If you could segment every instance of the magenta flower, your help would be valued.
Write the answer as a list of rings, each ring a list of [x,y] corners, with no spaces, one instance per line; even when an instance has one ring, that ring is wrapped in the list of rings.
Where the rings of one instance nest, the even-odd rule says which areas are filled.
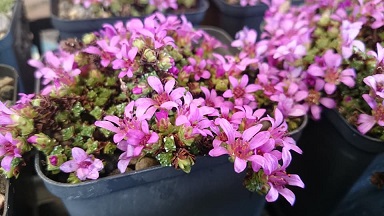
[[[44,65],[40,62],[36,60],[32,60],[28,61],[30,65],[39,69],[35,73],[35,78],[43,78],[42,84],[45,85],[44,89],[40,92],[44,95],[50,94],[53,89],[58,89],[64,85],[69,85],[74,82],[74,78],[80,74],[80,69],[76,68],[75,59],[75,55],[62,52],[58,53],[57,55],[50,51],[44,54],[46,64],[48,65]]]
[[[209,79],[211,75],[209,71],[206,69],[207,63],[208,62],[204,59],[200,59],[199,62],[194,58],[188,58],[188,60],[190,64],[190,73],[194,74],[194,79],[197,81],[201,80],[199,79],[201,78],[205,79]]]
[[[140,129],[132,129],[128,130],[126,137],[126,139],[127,143],[134,146],[141,145],[146,146],[144,145],[152,144],[157,142],[159,138],[158,134],[154,132],[149,130],[149,126],[147,121],[146,120],[142,120]]]
[[[123,153],[119,156],[119,160],[117,165],[120,172],[123,173],[125,172],[131,160],[132,159],[137,157],[141,155],[142,149],[145,147],[141,145],[137,146],[134,146],[129,144],[125,141],[122,141],[117,144],[117,148],[123,151]]]
[[[264,158],[259,155],[254,155],[253,150],[268,141],[269,136],[269,132],[265,131],[260,132],[262,125],[257,125],[249,128],[242,133],[241,137],[239,137],[238,133],[229,122],[225,119],[221,119],[219,123],[221,128],[224,132],[228,140],[225,144],[219,145],[214,147],[209,153],[210,156],[215,157],[227,154],[234,159],[234,168],[235,172],[239,173],[243,171],[246,167],[248,161],[257,164],[262,167],[264,164]],[[255,170],[256,172],[259,170]]]
[[[102,39],[96,42],[98,46],[90,46],[85,49],[84,48],[84,52],[97,55],[100,56],[101,60],[100,62],[103,67],[107,67],[112,61],[112,60],[116,58],[116,54],[121,52],[120,51],[119,45],[120,39],[121,41],[120,36],[116,35],[117,36],[113,36],[110,40],[106,40]]]
[[[206,115],[212,114],[215,110],[215,109],[206,106],[198,107],[193,102],[191,105],[190,103],[189,109],[186,114],[179,115],[176,117],[175,124],[177,126],[183,125],[186,127],[191,127],[193,128],[192,135],[197,134],[201,134],[202,136],[206,136],[208,135],[213,136],[212,133],[209,128],[211,127],[212,123],[213,122],[206,117]]]
[[[75,148],[72,148],[72,158],[74,159],[65,162],[60,166],[60,170],[66,173],[68,173],[75,172],[76,176],[81,180],[83,181],[87,179],[95,179],[99,178],[99,171],[101,171],[104,167],[104,166],[101,160],[93,157],[92,155],[88,155],[83,149],[77,147],[73,147]]]
[[[235,108],[240,111],[233,113],[232,118],[233,119],[231,123],[233,124],[234,122],[239,124],[240,125],[241,123],[244,129],[244,130],[256,125],[260,123],[260,121],[265,113],[266,111],[266,109],[259,109],[253,110],[250,106],[246,105],[242,106],[235,106]],[[233,121],[236,120],[238,121]]]
[[[270,96],[270,100],[277,102],[277,108],[282,112],[284,117],[292,116],[297,117],[306,115],[307,111],[306,107],[302,105],[303,101],[308,97],[308,92],[304,90],[300,90],[299,85],[293,82],[281,82],[276,85],[275,89],[280,91],[279,92],[275,92],[275,94]]]
[[[0,124],[1,126],[5,126],[13,124],[15,122],[12,119],[12,115],[16,114],[15,113],[15,112],[8,108],[4,103],[0,101]]]
[[[230,102],[226,101],[224,101],[224,98],[220,96],[218,96],[216,91],[215,89],[211,89],[209,92],[209,89],[203,86],[200,87],[205,96],[205,105],[210,107],[217,108],[224,106],[231,108],[232,108],[232,104]]]
[[[278,47],[277,48],[274,55],[273,56],[274,59],[278,59],[280,60],[284,59],[290,62],[294,62],[294,61],[303,57],[306,53],[306,49],[304,45],[298,43],[297,40],[292,40],[292,41],[285,45],[282,45]]]
[[[348,59],[353,53],[353,46],[357,46],[360,50],[364,50],[365,46],[361,41],[355,40],[362,27],[363,23],[359,21],[352,23],[351,22],[347,20],[343,20],[340,28],[341,32],[342,40],[342,54],[344,59]]]
[[[356,75],[354,70],[349,68],[341,71],[342,57],[338,54],[335,53],[331,50],[327,50],[323,57],[325,65],[323,68],[318,66],[316,63],[311,65],[308,69],[308,73],[313,76],[318,77],[324,78],[325,84],[324,89],[327,94],[333,94],[336,90],[337,84],[338,86],[341,82],[349,87],[353,87],[355,84],[355,77]]]
[[[158,0],[150,0],[149,3],[149,4],[154,6],[160,11],[164,11],[170,8],[174,9],[175,11],[178,7],[177,0],[164,0],[166,1]]]
[[[134,68],[135,70],[134,64],[134,60],[136,56],[138,51],[138,47],[129,47],[125,44],[123,44],[119,53],[120,54],[115,57],[119,57],[113,61],[112,64],[113,69],[122,70],[119,74],[119,78],[121,78],[125,76],[129,77],[129,78],[133,76]]]
[[[305,101],[304,105],[306,110],[309,110],[312,115],[313,118],[318,120],[321,116],[322,107],[319,105],[322,105],[330,109],[332,109],[336,106],[336,102],[331,98],[325,97],[322,96],[322,91],[324,87],[324,80],[316,79],[315,82],[314,88],[308,90],[308,96],[305,100]]]
[[[369,86],[371,90],[372,96],[378,96],[384,99],[384,74],[374,74],[374,75],[366,77],[363,80],[365,84]]]
[[[176,83],[175,79],[171,79],[166,82],[164,86],[163,85],[158,77],[150,76],[147,80],[149,85],[158,93],[151,98],[140,98],[136,100],[135,105],[137,106],[136,115],[139,118],[146,114],[148,118],[152,117],[156,110],[161,109],[165,109],[169,110],[180,106],[181,102],[180,98],[183,96],[186,91],[186,89],[182,87],[177,88],[173,89]]]
[[[376,44],[377,48],[377,53],[373,51],[372,50],[367,52],[367,54],[375,56],[377,60],[377,65],[384,65],[384,48],[380,45],[382,44],[378,43]]]
[[[1,167],[6,171],[10,171],[12,164],[13,159],[17,157],[17,158],[21,158],[21,150],[17,147],[20,142],[19,140],[13,138],[11,133],[6,131],[5,135],[4,135],[0,133],[0,157],[2,157],[1,163]]]
[[[369,115],[364,113],[359,115],[357,122],[358,126],[358,130],[363,134],[365,134],[376,124],[381,125],[379,126],[384,126],[384,106],[383,102],[381,103],[377,103],[376,100],[369,95],[365,94],[362,96],[364,99],[372,109],[371,113],[373,115]]]
[[[127,138],[128,132],[129,130],[137,128],[140,128],[140,121],[139,121],[135,118],[134,117],[134,106],[135,102],[131,101],[125,108],[124,117],[125,118],[121,119],[116,116],[105,116],[103,121],[96,121],[94,124],[97,126],[113,132],[115,133],[113,139],[115,143],[119,143],[122,140]]]
[[[293,192],[286,187],[286,185],[290,185],[299,187],[304,188],[304,184],[299,176],[295,174],[287,174],[286,167],[290,164],[291,160],[291,156],[288,151],[283,149],[282,154],[285,155],[285,160],[283,160],[283,165],[281,166],[276,162],[277,160],[270,153],[266,158],[265,156],[266,163],[270,164],[269,168],[264,168],[264,172],[268,177],[268,183],[270,187],[265,199],[269,202],[273,202],[277,200],[279,194],[283,196],[292,206],[295,201],[295,196]]]
[[[290,137],[288,135],[288,126],[281,111],[277,108],[274,111],[274,117],[268,116],[262,119],[262,121],[269,121],[271,125],[268,129],[269,133],[270,133],[270,137],[268,141],[272,143],[274,147],[275,146],[280,146],[284,148],[282,149],[293,150],[301,155],[302,151],[298,146],[297,146],[295,141]]]
[[[240,106],[244,105],[248,105],[255,100],[253,93],[260,89],[260,87],[254,84],[252,84],[248,85],[248,75],[244,74],[246,75],[243,75],[240,81],[240,82],[234,77],[233,76],[229,76],[229,80],[232,88],[224,92],[223,97],[228,98],[234,98],[235,105]]]

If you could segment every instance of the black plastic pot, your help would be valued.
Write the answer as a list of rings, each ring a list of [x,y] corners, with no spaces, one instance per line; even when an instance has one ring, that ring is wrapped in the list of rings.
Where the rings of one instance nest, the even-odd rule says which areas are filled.
[[[302,124],[298,128],[293,131],[292,131],[288,134],[297,142],[299,141],[301,137],[304,130],[308,123],[308,117],[306,114],[303,118],[303,120]]]
[[[231,5],[226,2],[226,0],[212,0],[220,12],[219,17],[219,26],[229,33],[233,38],[238,31],[242,30],[244,26],[254,29],[260,34],[262,30],[260,27],[263,21],[265,12],[269,7],[263,3],[260,3],[254,6],[247,6],[243,7],[239,5]],[[293,0],[291,4],[296,5],[303,3],[303,0]]]
[[[291,166],[287,168],[290,173],[295,173],[299,174],[305,184],[305,189],[292,188],[296,196],[296,204],[292,207],[285,202],[280,202],[273,204],[270,208],[276,215],[281,216],[300,215],[322,216],[331,214],[368,166],[375,158],[379,154],[384,151],[384,142],[362,135],[355,129],[349,125],[339,113],[334,110],[325,110],[320,121],[315,121],[311,120],[305,129],[298,143],[304,153],[298,156],[294,155]]]
[[[118,21],[125,21],[129,20],[133,18],[138,18],[143,20],[146,16],[140,17],[119,17],[103,18],[95,19],[73,20],[68,20],[59,18],[58,13],[59,0],[51,0],[51,19],[53,27],[59,31],[59,35],[60,39],[65,39],[73,37],[81,38],[83,34],[95,31],[101,29],[104,23],[108,23],[113,24]],[[203,20],[206,12],[209,7],[209,3],[208,0],[199,0],[198,9],[189,11],[183,13],[190,22],[194,25],[200,24]],[[175,13],[175,15],[182,15],[179,13]]]
[[[369,166],[354,185],[340,204],[337,209],[333,212],[332,216],[342,216],[346,215],[350,216],[377,215],[383,215],[384,211],[384,189],[382,188],[380,189],[376,186],[372,184],[370,180],[373,173],[378,172],[384,172],[384,154],[380,154]]]
[[[34,71],[32,67],[27,64],[27,60],[31,59],[30,52],[32,43],[31,40],[31,36],[29,32],[29,26],[24,13],[24,8],[22,0],[16,0],[13,9],[13,15],[10,28],[5,37],[0,40],[0,64],[4,64],[9,65],[15,68],[19,73],[19,79],[18,86],[19,92],[28,93],[33,93],[34,87]]]
[[[13,103],[15,103],[17,98],[17,92],[18,74],[16,70],[12,67],[8,65],[0,64],[0,79],[4,77],[10,77],[14,79],[13,88],[13,92],[12,97],[10,101]]]
[[[66,184],[53,181],[45,176],[41,169],[41,159],[37,156],[35,162],[35,167],[38,174],[43,180],[48,190],[53,194],[61,198],[70,215],[121,215],[128,214],[133,216],[140,215],[190,215],[203,216],[218,215],[227,216],[239,215],[246,216],[250,215],[257,216],[262,212],[265,201],[263,196],[247,191],[242,183],[245,174],[236,174],[233,169],[233,164],[227,160],[227,156],[217,158],[205,157],[197,158],[196,163],[189,174],[171,167],[156,166],[145,170],[107,177],[92,181],[75,184]]]
[[[2,216],[12,216],[13,214],[13,203],[14,199],[13,198],[14,192],[14,188],[13,183],[11,180],[7,179],[6,181],[5,190],[5,198],[4,205],[3,209]]]

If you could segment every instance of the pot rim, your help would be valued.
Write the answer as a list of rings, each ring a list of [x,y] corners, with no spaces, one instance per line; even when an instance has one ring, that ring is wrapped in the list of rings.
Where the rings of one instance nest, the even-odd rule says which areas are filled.
[[[59,0],[50,0],[50,2],[51,8],[50,6],[51,18],[54,20],[56,20],[56,22],[69,23],[76,21],[82,22],[86,22],[98,20],[103,20],[107,21],[110,20],[114,21],[115,20],[119,20],[134,19],[134,18],[139,19],[143,19],[146,17],[150,16],[152,14],[140,16],[118,16],[103,18],[92,18],[84,19],[72,20],[60,18],[57,13],[59,9],[57,8],[59,3]],[[171,15],[190,15],[198,13],[202,13],[208,10],[208,9],[210,5],[208,1],[209,0],[198,0],[198,7],[192,10],[191,10],[183,12],[168,13]]]

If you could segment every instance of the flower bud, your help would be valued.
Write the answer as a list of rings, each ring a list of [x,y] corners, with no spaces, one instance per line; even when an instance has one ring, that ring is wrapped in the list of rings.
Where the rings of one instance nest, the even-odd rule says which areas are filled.
[[[37,148],[38,150],[43,152],[48,155],[53,149],[56,143],[57,142],[53,139],[42,133],[38,133],[40,134],[36,134],[28,138],[27,141]]]
[[[328,27],[331,20],[330,15],[331,12],[328,9],[326,12],[325,10],[321,17],[318,23],[319,26]]]
[[[156,52],[153,50],[149,49],[145,49],[143,55],[145,61],[149,63],[155,63],[157,60]]]
[[[161,52],[159,56],[159,61],[158,66],[160,70],[167,71],[173,66],[173,62],[174,62],[170,55],[166,54],[168,53],[162,52]]]
[[[223,92],[227,90],[228,90],[228,84],[229,84],[228,80],[224,80],[220,79],[222,80],[218,80],[215,86],[215,90],[217,91],[221,91]]]
[[[133,42],[133,46],[138,48],[139,51],[145,48],[145,41],[144,41],[141,39],[135,39]]]
[[[86,45],[90,44],[96,40],[96,37],[94,33],[87,33],[89,34],[85,34],[82,39],[83,43]]]
[[[184,159],[178,159],[178,164],[177,164],[179,168],[183,170],[184,172],[189,173],[191,170],[191,166],[194,165],[194,160],[190,157],[188,157]]]

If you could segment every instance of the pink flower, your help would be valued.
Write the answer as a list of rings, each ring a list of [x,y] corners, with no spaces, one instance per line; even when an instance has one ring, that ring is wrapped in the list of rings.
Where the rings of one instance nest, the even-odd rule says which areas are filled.
[[[253,6],[257,5],[258,1],[259,0],[240,0],[240,4],[242,7],[246,7],[247,5],[252,6]]]
[[[320,119],[321,115],[322,107],[319,105],[322,105],[330,109],[333,109],[336,105],[336,103],[332,98],[324,97],[323,98],[322,91],[324,87],[324,80],[318,79],[316,79],[314,85],[313,89],[309,89],[308,92],[308,96],[305,100],[304,107],[305,105],[306,110],[309,110],[312,115],[313,118],[317,120]],[[310,80],[312,78],[308,77],[307,76],[307,80]]]
[[[378,44],[377,42],[377,53],[373,51],[368,51],[367,54],[375,56],[377,60],[377,65],[384,65],[384,49],[379,42]]]
[[[233,113],[232,118],[233,119],[231,123],[233,124],[235,122],[239,125],[241,124],[244,129],[244,130],[256,125],[260,123],[260,121],[265,113],[267,111],[264,109],[259,109],[253,110],[250,106],[246,105],[242,106],[235,106],[235,108],[240,111]],[[234,121],[234,120],[238,120],[238,121]]]
[[[338,86],[341,82],[349,87],[353,87],[355,84],[355,77],[356,75],[354,70],[349,68],[341,71],[342,58],[339,54],[335,53],[331,50],[327,50],[323,57],[325,65],[322,67],[318,66],[316,63],[311,65],[308,69],[308,73],[313,76],[318,77],[324,78],[325,84],[324,89],[327,94],[333,94],[336,90],[337,84]]]
[[[74,81],[74,77],[78,76],[81,71],[77,67],[75,63],[75,55],[62,52],[58,53],[57,55],[50,51],[44,54],[45,59],[46,65],[45,65],[38,61],[34,60],[30,60],[28,63],[32,66],[38,69],[35,73],[35,78],[43,78],[42,84],[46,85],[44,89],[40,92],[44,95],[50,94],[53,89],[59,89],[63,85],[71,85]]]
[[[73,147],[75,148],[72,148],[72,155],[73,159],[65,162],[60,166],[60,170],[67,173],[75,172],[76,176],[81,180],[91,179],[95,179],[99,178],[99,171],[101,171],[104,167],[102,161],[98,159],[93,157],[92,155],[88,155],[83,149],[77,147]]]
[[[12,115],[13,115],[16,113],[9,108],[4,103],[0,101],[0,124],[1,126],[5,126],[13,124],[15,122],[12,119]]]
[[[123,151],[123,153],[119,156],[119,160],[117,165],[120,172],[123,173],[125,172],[127,167],[132,159],[137,157],[141,155],[142,149],[145,147],[142,145],[138,145],[136,146],[128,144],[126,140],[125,142],[124,140],[117,144],[117,148]]]
[[[149,0],[149,4],[154,6],[160,11],[164,11],[170,8],[174,9],[175,11],[178,7],[177,0]]]
[[[183,125],[186,127],[191,127],[193,128],[192,135],[197,134],[201,134],[202,136],[206,136],[208,135],[213,136],[210,130],[208,129],[212,126],[212,121],[205,116],[211,114],[216,110],[212,108],[204,106],[202,107],[198,107],[193,103],[189,105],[189,109],[185,114],[179,115],[176,117],[175,124],[177,126]]]
[[[281,111],[277,108],[274,111],[274,117],[268,116],[262,119],[262,121],[269,121],[271,125],[268,129],[269,133],[270,133],[270,137],[268,141],[272,143],[274,147],[275,146],[280,146],[284,148],[282,149],[293,150],[301,155],[302,151],[298,146],[297,146],[295,141],[290,137],[288,135],[288,126]]]
[[[208,62],[204,59],[200,59],[199,62],[194,58],[189,57],[188,60],[189,62],[191,67],[190,68],[192,74],[194,74],[194,79],[197,81],[201,80],[199,79],[201,78],[205,79],[209,79],[211,75],[209,71],[206,69],[207,63]]]
[[[101,62],[100,62],[103,67],[107,67],[112,61],[116,56],[116,54],[120,52],[119,44],[120,40],[120,35],[115,35],[117,36],[113,36],[110,40],[101,39],[96,42],[98,46],[88,46],[85,50],[84,48],[84,52],[92,54],[99,55],[101,59]]]
[[[265,199],[269,202],[273,202],[277,200],[279,194],[283,196],[292,206],[295,201],[295,196],[293,192],[286,187],[286,185],[290,185],[299,187],[304,188],[304,184],[298,175],[292,174],[287,174],[286,167],[290,164],[291,160],[291,156],[288,151],[283,149],[282,154],[283,152],[283,158],[287,158],[283,161],[283,165],[281,166],[278,164],[276,158],[273,158],[273,155],[268,155],[270,156],[265,158],[267,162],[266,163],[270,164],[269,169],[264,169],[264,173],[268,176],[268,183],[270,187]]]
[[[359,21],[352,23],[351,22],[347,20],[343,20],[340,28],[342,39],[342,54],[344,59],[348,59],[353,53],[353,47],[355,46],[359,49],[363,51],[365,50],[365,45],[360,41],[355,39],[360,31],[362,27],[363,23]]]
[[[205,105],[210,107],[219,108],[223,106],[230,107],[231,107],[232,104],[230,102],[224,101],[224,98],[220,96],[218,96],[216,91],[215,89],[211,89],[209,92],[209,89],[203,86],[200,87],[205,96]]]
[[[120,69],[121,71],[119,74],[119,78],[121,78],[125,76],[129,77],[129,78],[133,76],[133,73],[135,69],[134,64],[134,60],[136,56],[138,51],[138,47],[128,47],[126,44],[122,44],[120,52],[119,50],[119,55],[116,55],[118,58],[113,61],[112,64],[113,69]]]
[[[229,80],[232,88],[224,92],[223,97],[228,98],[234,98],[235,104],[236,106],[248,105],[255,100],[253,93],[260,89],[260,87],[254,84],[252,84],[248,85],[248,75],[244,74],[246,75],[243,75],[240,81],[240,82],[234,77],[233,76],[229,76]]]
[[[96,121],[94,124],[97,126],[113,132],[115,133],[113,139],[115,143],[119,143],[121,140],[126,139],[128,135],[128,131],[135,128],[140,128],[140,121],[137,120],[134,116],[134,106],[135,102],[131,101],[125,108],[124,117],[125,118],[121,119],[116,116],[105,116],[103,121]]]
[[[253,150],[268,141],[269,136],[269,132],[265,131],[260,132],[262,125],[257,125],[249,128],[242,133],[240,138],[239,134],[226,119],[221,119],[219,123],[221,128],[224,132],[227,137],[228,141],[224,145],[222,144],[214,147],[209,153],[210,156],[215,157],[227,154],[234,159],[234,168],[235,172],[239,173],[245,170],[248,161],[260,166],[264,166],[264,158],[259,155],[254,155]],[[257,172],[259,170],[253,170]]]
[[[384,74],[374,74],[374,75],[366,77],[363,80],[364,83],[370,87],[372,94],[372,96],[378,96],[384,99]]]
[[[159,137],[157,133],[149,130],[149,126],[147,121],[146,120],[142,120],[141,123],[141,127],[139,128],[133,128],[127,131],[126,139],[127,143],[134,146],[141,145],[145,146],[146,145],[155,143],[158,141]]]
[[[1,167],[6,171],[10,171],[12,166],[12,162],[14,158],[21,158],[21,150],[17,147],[20,142],[19,140],[13,138],[11,133],[6,131],[5,135],[4,135],[0,133],[0,157],[2,157],[1,163]]]
[[[292,40],[291,42],[285,45],[282,45],[278,47],[277,48],[274,55],[273,56],[274,59],[280,59],[278,60],[284,59],[290,62],[294,62],[294,61],[303,57],[306,53],[306,49],[304,45],[298,43],[297,40]]]
[[[181,102],[180,98],[182,97],[186,91],[186,89],[182,87],[177,88],[173,89],[176,83],[175,79],[171,79],[166,82],[164,86],[163,85],[158,77],[150,76],[147,80],[149,85],[158,93],[151,98],[140,98],[134,103],[137,107],[136,115],[138,118],[142,117],[145,112],[150,119],[156,111],[156,110],[160,109],[164,109],[169,110],[180,106]]]
[[[364,94],[363,97],[364,99],[372,109],[371,113],[373,115],[369,115],[364,113],[359,115],[357,122],[358,126],[358,130],[363,134],[365,134],[370,130],[371,130],[374,125],[377,124],[381,126],[384,126],[384,106],[383,102],[381,103],[377,103],[376,100],[367,94]]]

